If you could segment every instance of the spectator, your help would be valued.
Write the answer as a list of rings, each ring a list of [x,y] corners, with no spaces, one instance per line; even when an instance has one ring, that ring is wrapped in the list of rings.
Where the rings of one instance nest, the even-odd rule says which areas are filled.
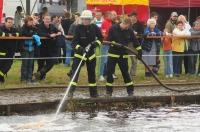
[[[168,29],[169,33],[172,33],[175,28],[176,28],[176,24],[178,16],[177,12],[172,12],[171,15],[170,19],[168,20],[165,26],[166,29]]]
[[[33,64],[33,59],[22,59],[21,74],[21,82],[24,83],[32,83],[32,76],[33,70],[32,72]],[[25,19],[25,23],[23,27],[22,26],[22,31],[21,31],[23,36],[30,37],[34,36],[35,37],[39,38],[39,36],[36,36],[37,32],[37,29],[34,27],[33,22],[33,18],[29,16],[28,15]],[[23,43],[23,51],[21,53],[21,57],[24,58],[34,58],[34,49],[35,51],[34,45],[34,41],[32,40],[24,40]],[[37,39],[37,45],[39,46],[41,44],[40,40]]]
[[[19,29],[20,28],[23,26],[24,13],[22,13],[22,7],[21,6],[17,6],[17,11],[15,13],[14,19],[14,23],[15,27]]]
[[[68,32],[68,35],[73,35],[75,30],[75,29],[79,23],[79,19],[80,15],[79,13],[75,13],[75,22],[71,24]],[[72,57],[72,49],[71,48],[67,48],[66,57],[66,66],[69,67],[70,65],[71,58],[69,57]],[[72,39],[68,39],[67,41],[69,41],[67,43],[71,45],[72,41]]]
[[[180,77],[181,73],[182,66],[182,62],[184,54],[188,49],[188,40],[186,39],[177,38],[173,38],[172,40],[172,44],[173,58],[173,66],[174,76]],[[173,30],[173,34],[174,36],[178,36],[191,35],[191,33],[184,28],[184,23],[182,21],[178,21],[177,23],[177,27]]]
[[[186,31],[189,31],[191,28],[190,24],[187,22],[185,16],[181,15],[178,17],[178,21],[182,21],[183,22],[183,26]],[[189,56],[187,55],[187,51],[185,51],[184,54],[184,59],[183,57],[184,61],[185,74],[188,74],[188,70]],[[184,40],[187,41],[189,40]],[[182,70],[181,71],[182,73]]]
[[[33,16],[33,25],[35,25],[35,26],[39,24],[40,16],[38,13],[34,13]]]
[[[65,35],[68,35],[68,32],[71,24],[75,22],[73,21],[72,21],[70,16],[71,16],[70,12],[65,12],[65,17],[62,21],[61,19],[61,24],[64,30]],[[66,41],[65,49],[66,49],[65,53],[62,54],[64,54],[63,57],[67,57],[65,56],[70,57],[71,57],[72,46],[71,45],[71,39],[66,39],[65,43]],[[67,61],[65,60],[66,61],[62,63],[65,63],[67,67],[70,66],[70,62],[68,59]]]
[[[189,75],[195,75],[196,71],[196,67],[198,55],[200,50],[200,39],[197,39],[193,38],[195,39],[190,39],[189,47],[188,48],[189,60],[188,71]],[[194,28],[190,29],[191,35],[194,36],[200,35],[200,24],[197,20],[195,23],[194,21],[193,27]],[[200,74],[200,72],[197,73]]]
[[[113,16],[112,21],[112,25],[113,25],[119,22],[117,13],[115,13],[117,12],[113,10],[112,12],[111,10],[111,12]]]
[[[103,21],[102,12],[98,11],[98,13],[97,11],[94,19],[92,23],[95,24],[100,28],[102,24]]]
[[[57,30],[61,31],[59,29],[59,20],[57,15],[53,15],[51,18],[51,24],[55,26],[57,29]],[[57,46],[55,48],[55,57],[60,57],[61,55],[61,48]],[[55,58],[54,63],[56,65],[60,63],[58,58]]]
[[[0,58],[13,58],[14,54],[15,54],[16,46],[16,40],[11,40],[11,39],[9,40],[0,40]],[[5,26],[4,24],[1,28],[0,26],[0,36],[3,37],[7,36],[8,37],[16,37],[14,36],[18,37],[19,36],[19,32],[14,28],[13,27],[13,18],[9,17],[8,16],[5,20]],[[0,83],[4,83],[5,82],[4,77],[10,69],[13,63],[13,59],[0,59]]]
[[[112,10],[111,12],[113,16],[112,17],[112,25],[115,25],[113,24],[119,23],[118,16],[116,12],[117,11]],[[113,73],[113,78],[116,79],[118,79],[118,77],[114,74]],[[114,71],[114,73],[115,73],[115,72]]]
[[[150,38],[148,38],[144,37],[143,40],[142,45],[142,49],[144,50],[142,50],[144,57],[143,55],[143,59],[151,69],[152,69],[155,64],[156,66],[156,39]],[[162,34],[162,32],[156,28],[155,29],[156,23],[157,22],[153,19],[149,19],[147,22],[147,26],[145,30],[144,29],[144,34],[147,36],[161,36]],[[147,68],[145,68],[145,77],[151,77],[151,73],[149,72]]]
[[[172,39],[170,38],[162,38],[163,43],[163,47],[164,63],[164,71],[166,78],[171,77],[169,78],[173,78],[173,64],[172,49],[172,42],[171,44]],[[171,32],[170,34],[168,29],[164,29],[164,34],[167,35],[171,35]]]
[[[63,19],[62,16],[58,16],[58,23],[59,27],[58,25],[58,30],[62,32],[63,35],[65,35],[64,32],[64,30],[61,23],[62,19]]]
[[[47,7],[43,7],[42,10],[43,11],[39,14],[40,16],[39,23],[42,23],[43,22],[43,18],[44,16],[50,14],[48,12],[48,8]]]
[[[200,17],[199,15],[196,19],[196,21],[200,23]]]
[[[135,36],[138,36],[143,34],[144,32],[144,28],[142,27],[144,27],[142,23],[138,21],[138,14],[134,12],[132,12],[132,13],[128,15],[131,19],[132,20],[132,24],[133,24],[131,28]],[[132,77],[136,76],[137,64],[137,58],[138,57],[134,56],[129,57],[131,58],[131,63],[132,65],[130,69],[130,76]],[[136,52],[138,51],[132,46],[134,44],[130,43],[129,46],[130,48]],[[137,39],[139,40],[139,43],[141,43],[141,39]]]
[[[178,18],[178,21],[182,21],[183,23],[184,29],[188,31],[192,28],[191,27],[189,23],[187,21],[184,15],[180,15]]]
[[[104,80],[104,75],[106,75],[107,67],[107,59],[106,55],[108,55],[109,45],[103,44],[102,43],[101,52],[101,57],[102,55],[100,62],[100,76],[99,81],[104,81],[105,79]],[[113,17],[112,12],[108,11],[105,15],[106,17],[102,24],[101,28],[100,28],[102,33],[104,37],[104,41],[108,40],[107,39],[107,35],[111,26],[112,26],[112,19]]]
[[[40,35],[42,36],[51,38],[52,39],[42,40],[42,45],[40,47],[40,57],[44,58],[49,57],[54,57],[55,55],[56,40],[55,39],[56,36],[61,35],[61,33],[54,25],[50,24],[51,17],[48,14],[43,17],[43,22],[38,26],[39,32]],[[39,59],[38,62],[38,72],[34,74],[35,78],[38,80],[43,80],[45,77],[46,73],[50,71],[54,65],[54,59]]]
[[[161,39],[157,39],[155,40],[156,48],[156,56],[157,54],[156,59],[156,64],[157,65],[153,66],[152,71],[156,74],[158,74],[158,72],[160,68],[160,58],[159,60],[160,51]],[[153,11],[150,15],[150,19],[154,19],[156,22],[156,26],[155,27],[160,30],[160,26],[157,21],[158,21],[158,13],[154,12]]]

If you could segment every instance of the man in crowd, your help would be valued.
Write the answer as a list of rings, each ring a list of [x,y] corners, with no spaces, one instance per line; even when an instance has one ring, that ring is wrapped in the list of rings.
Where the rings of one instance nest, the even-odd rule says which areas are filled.
[[[68,12],[65,12],[65,17],[61,22],[61,24],[64,30],[64,34],[67,35],[68,35],[68,33],[70,26],[74,21],[71,20],[71,16],[70,12],[66,11]],[[62,54],[64,54],[63,57],[71,57],[71,54],[68,53],[71,53],[72,49],[71,44],[71,40],[70,39],[66,39],[65,43],[66,41],[65,49],[66,49],[64,53]],[[70,66],[70,61],[63,60],[67,67]]]
[[[131,28],[135,36],[138,36],[143,34],[144,32],[144,28],[142,27],[144,27],[142,23],[138,21],[138,14],[134,12],[130,13],[132,14],[129,14],[130,19],[131,17],[132,23],[133,24]],[[132,65],[130,69],[130,76],[132,77],[136,76],[137,64],[137,58],[138,57],[134,56],[129,57],[131,58],[131,63]],[[130,48],[136,52],[138,51],[134,48],[132,43],[130,43],[129,46]],[[141,39],[139,39],[139,43],[141,43]]]
[[[160,53],[161,39],[156,39],[156,43],[155,41],[156,47],[156,56],[157,54],[156,59],[156,64],[157,65],[153,66],[152,71],[156,74],[158,74],[158,72],[160,68],[160,61],[159,57]],[[155,27],[160,30],[160,26],[157,21],[158,21],[158,13],[154,12],[153,11],[150,15],[150,19],[154,19],[156,22],[156,26]]]
[[[113,14],[112,25],[113,25],[119,22],[117,12],[113,10],[112,12],[111,10],[112,16]]]
[[[15,13],[14,20],[14,24],[17,29],[19,29],[23,26],[24,22],[23,21],[24,17],[24,13],[22,13],[22,7],[21,6],[17,6],[17,9]]]
[[[176,27],[176,21],[177,23],[178,16],[177,12],[172,12],[171,15],[170,19],[168,20],[165,26],[166,29],[168,29],[169,33],[172,33],[173,31]]]
[[[96,24],[99,28],[101,27],[103,20],[102,12],[98,11],[98,13],[97,11],[94,19],[92,23]]]
[[[127,50],[123,49],[122,47],[110,46],[108,54],[108,58],[107,67],[108,71],[107,76],[106,90],[106,94],[108,97],[112,96],[113,88],[113,83],[114,81],[112,75],[114,71],[116,64],[118,64],[120,69],[122,73],[123,78],[126,85],[128,95],[133,97],[134,87],[130,77],[128,73],[128,55]],[[132,27],[132,22],[130,18],[127,18],[121,23],[116,24],[110,28],[107,39],[108,41],[113,42],[119,43],[127,47],[130,42],[133,42],[134,46],[138,52],[138,59],[141,59],[142,57],[142,50],[140,45],[137,39],[130,28]]]
[[[43,21],[43,16],[48,15],[49,14],[48,9],[47,7],[43,7],[42,10],[43,11],[39,14],[40,16],[39,23],[42,23]]]
[[[40,17],[38,13],[34,13],[33,16],[33,23],[36,27],[39,23]]]
[[[4,83],[5,82],[4,77],[5,73],[6,75],[7,73],[10,69],[13,63],[13,59],[16,48],[16,40],[1,40],[0,43],[0,83]],[[13,18],[9,17],[8,16],[5,20],[5,25],[3,25],[0,29],[0,36],[3,37],[18,37],[19,35],[18,31],[14,28],[13,27]],[[2,59],[4,58],[12,58],[10,59]]]
[[[55,38],[57,35],[61,35],[61,33],[54,25],[50,24],[51,20],[51,17],[47,14],[43,16],[43,21],[42,23],[38,25],[39,33],[40,36],[42,36],[50,38],[51,39],[41,40],[42,43],[40,47],[40,57],[43,58],[49,57],[53,57],[55,56],[55,52],[56,42]],[[36,80],[41,80],[45,78],[46,73],[50,71],[54,65],[54,59],[39,59],[38,62],[38,72],[34,74]]]
[[[59,20],[57,15],[53,15],[51,18],[52,22],[50,23],[53,25],[59,30],[59,22],[58,24]],[[55,53],[55,57],[60,57],[61,52],[60,54],[61,51],[61,48],[57,46],[56,45]],[[59,64],[59,59],[55,59],[54,62],[55,65]]]
[[[107,59],[106,55],[108,54],[109,45],[103,43],[102,46],[101,50],[101,54],[102,58],[101,56],[100,67],[100,76],[99,81],[104,81],[105,79],[104,80],[104,75],[106,75],[107,69]],[[102,24],[101,28],[100,28],[102,33],[104,36],[104,41],[108,40],[107,39],[107,35],[111,26],[112,26],[112,20],[113,16],[111,11],[107,11],[105,15],[106,17]]]

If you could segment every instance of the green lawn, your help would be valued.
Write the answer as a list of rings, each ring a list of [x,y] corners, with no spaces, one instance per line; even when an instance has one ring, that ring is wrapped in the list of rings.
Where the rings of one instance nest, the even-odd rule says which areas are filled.
[[[68,85],[69,83],[69,77],[67,76],[67,72],[72,68],[68,67],[67,67],[63,64],[58,64],[60,65],[55,65],[51,71],[47,74],[46,79],[46,80],[37,84],[38,86],[45,85],[50,85],[48,86],[55,85]],[[10,71],[9,70],[8,75],[9,76],[5,77],[6,83],[1,85],[0,87],[3,88],[14,87],[31,86],[33,85],[21,84],[20,80],[21,60],[15,60]],[[198,82],[200,81],[200,77],[196,76],[191,76],[183,75],[180,77],[175,77],[172,79],[166,79],[164,76],[164,66],[162,56],[161,58],[161,67],[159,72],[160,74],[158,76],[162,82],[167,83],[171,83],[194,82]],[[144,75],[144,65],[140,64],[139,60],[138,63],[137,76],[133,78],[134,85],[135,84],[145,84],[156,83],[156,81],[152,78],[145,78]],[[87,85],[87,77],[86,66],[82,67],[81,73],[79,79],[79,85]],[[115,81],[114,85],[123,85],[123,79],[120,71],[118,65],[116,68],[116,75],[120,78],[116,80]],[[106,82],[98,82],[98,76],[96,76],[97,78],[97,84],[100,85],[105,85]],[[35,63],[35,72],[37,69],[37,63]],[[98,72],[98,67],[99,69],[98,65],[96,68],[97,74]],[[99,58],[97,58],[97,61],[99,61]]]

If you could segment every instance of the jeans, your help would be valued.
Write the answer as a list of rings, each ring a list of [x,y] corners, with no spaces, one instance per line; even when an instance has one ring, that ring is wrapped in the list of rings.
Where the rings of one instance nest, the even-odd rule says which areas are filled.
[[[73,41],[68,40],[64,41],[66,42],[66,58],[65,62],[66,66],[69,66],[70,64],[71,58],[67,58],[70,57],[71,57],[72,50],[71,43]]]
[[[101,52],[102,58],[101,56],[100,63],[100,76],[103,75],[105,75],[107,70],[107,64],[106,66],[107,62],[107,56],[104,55],[108,55],[109,45],[102,45]]]
[[[173,62],[172,51],[170,50],[165,50],[164,52],[163,50],[164,58],[164,71],[165,75],[168,75],[173,74]]]
[[[191,74],[195,74],[196,72],[196,65],[199,52],[197,51],[190,50],[188,51],[188,55],[189,55],[191,56],[188,56],[189,62],[188,69],[188,73]],[[190,55],[191,54],[195,54],[194,55]]]
[[[182,65],[184,52],[174,52],[173,50],[173,73],[176,75],[180,75],[182,70]]]
[[[31,80],[32,78],[32,71],[33,59],[24,59],[22,60],[21,73],[21,81]],[[21,54],[22,58],[33,58],[34,56],[34,51],[31,51],[31,52],[27,50],[23,50]]]

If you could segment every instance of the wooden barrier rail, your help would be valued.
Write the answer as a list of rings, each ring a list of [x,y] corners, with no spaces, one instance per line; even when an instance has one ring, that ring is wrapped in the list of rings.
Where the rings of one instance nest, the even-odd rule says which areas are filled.
[[[200,36],[147,36],[147,38],[183,38],[187,39],[196,38],[200,38]],[[23,36],[19,37],[0,37],[0,40],[3,40],[1,39],[6,40],[29,40],[34,38],[32,37],[26,37]],[[70,35],[68,35],[67,34],[66,39],[71,39],[74,37]],[[48,39],[50,38],[44,37],[39,37],[42,39]],[[141,38],[143,37],[137,36],[137,38]]]

